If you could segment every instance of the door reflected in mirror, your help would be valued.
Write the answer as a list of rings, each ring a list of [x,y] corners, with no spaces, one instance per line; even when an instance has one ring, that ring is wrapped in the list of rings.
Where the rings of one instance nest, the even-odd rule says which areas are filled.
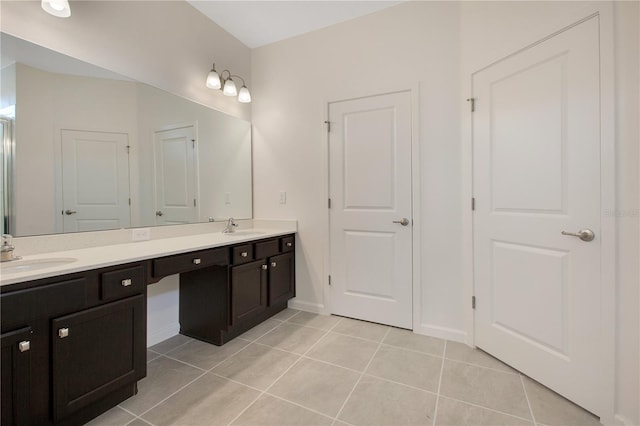
[[[229,218],[252,218],[251,131],[250,123],[147,85],[109,72],[1,33],[2,53],[2,86],[1,109],[15,104],[15,155],[12,162],[13,172],[3,177],[3,192],[13,196],[13,205],[3,206],[3,217],[14,217],[6,230],[17,236],[200,222]]]

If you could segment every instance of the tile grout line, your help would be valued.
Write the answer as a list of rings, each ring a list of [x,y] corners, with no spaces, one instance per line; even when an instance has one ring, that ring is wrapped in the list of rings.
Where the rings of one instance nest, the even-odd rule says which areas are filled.
[[[361,381],[374,359],[377,354],[382,346],[384,341],[390,332],[392,327],[389,327],[379,343],[378,346],[368,362],[360,376],[356,382],[353,386],[350,392],[335,416],[333,424],[337,421],[339,417],[356,388]]]
[[[524,378],[522,374],[520,373],[519,375],[522,386],[527,403],[530,411],[531,419],[533,423],[533,426],[537,426],[537,424],[530,401],[528,395],[524,382]]]
[[[442,356],[441,370],[440,372],[437,391],[436,396],[436,402],[434,408],[433,416],[432,425],[435,426],[436,422],[437,414],[440,398],[440,392],[441,388],[445,362],[446,358],[447,340],[445,340]]]
[[[513,372],[502,370],[497,368],[484,366],[482,365],[469,362],[445,357],[448,361],[464,364],[475,367],[489,370],[501,373],[513,375],[520,375],[519,371],[512,368]]]
[[[484,410],[493,412],[510,417],[516,418],[531,423],[531,419],[526,418],[495,409],[484,406],[471,402],[456,398],[448,396],[442,395],[442,398],[452,400],[458,402],[478,408]],[[542,426],[544,425],[538,424],[538,426]]]
[[[236,416],[227,424],[231,425],[245,413],[248,409],[254,405],[256,401],[266,393],[286,374],[302,360],[304,355],[315,347],[330,331],[332,329],[343,320],[340,320],[335,324],[328,330],[322,330],[326,332],[315,341],[303,354],[298,355],[298,359],[295,361],[263,391],[249,404]],[[301,312],[300,311],[294,315],[294,316]],[[335,418],[331,417],[330,418],[335,420]]]

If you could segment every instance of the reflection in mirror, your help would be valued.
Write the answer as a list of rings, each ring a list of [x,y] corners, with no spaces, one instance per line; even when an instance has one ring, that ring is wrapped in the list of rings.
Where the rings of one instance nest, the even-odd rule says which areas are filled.
[[[250,123],[144,84],[45,49],[2,33],[1,109],[15,110],[15,121],[8,117],[2,119],[3,129],[15,126],[15,153],[12,173],[4,173],[11,158],[3,147],[3,198],[13,197],[13,205],[3,205],[3,230],[19,236],[198,222],[234,218],[252,218],[251,137]]]

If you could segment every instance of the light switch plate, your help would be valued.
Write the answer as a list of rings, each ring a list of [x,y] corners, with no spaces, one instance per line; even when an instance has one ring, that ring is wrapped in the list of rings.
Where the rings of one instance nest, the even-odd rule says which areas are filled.
[[[279,200],[280,204],[286,204],[286,192],[284,191],[280,191],[279,196]]]
[[[132,231],[131,237],[132,241],[145,241],[150,240],[150,235],[151,231],[150,228],[133,228]]]

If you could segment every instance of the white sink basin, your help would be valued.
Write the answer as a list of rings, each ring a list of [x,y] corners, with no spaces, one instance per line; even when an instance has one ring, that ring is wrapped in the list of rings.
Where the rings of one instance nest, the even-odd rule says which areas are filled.
[[[247,237],[261,235],[265,232],[246,230],[240,230],[242,231],[237,231],[230,233],[223,233],[223,235],[231,237]]]
[[[60,266],[70,263],[75,262],[77,258],[43,258],[45,259],[22,260],[17,260],[6,262],[0,264],[0,271],[4,274],[9,274],[13,273],[26,272]]]

